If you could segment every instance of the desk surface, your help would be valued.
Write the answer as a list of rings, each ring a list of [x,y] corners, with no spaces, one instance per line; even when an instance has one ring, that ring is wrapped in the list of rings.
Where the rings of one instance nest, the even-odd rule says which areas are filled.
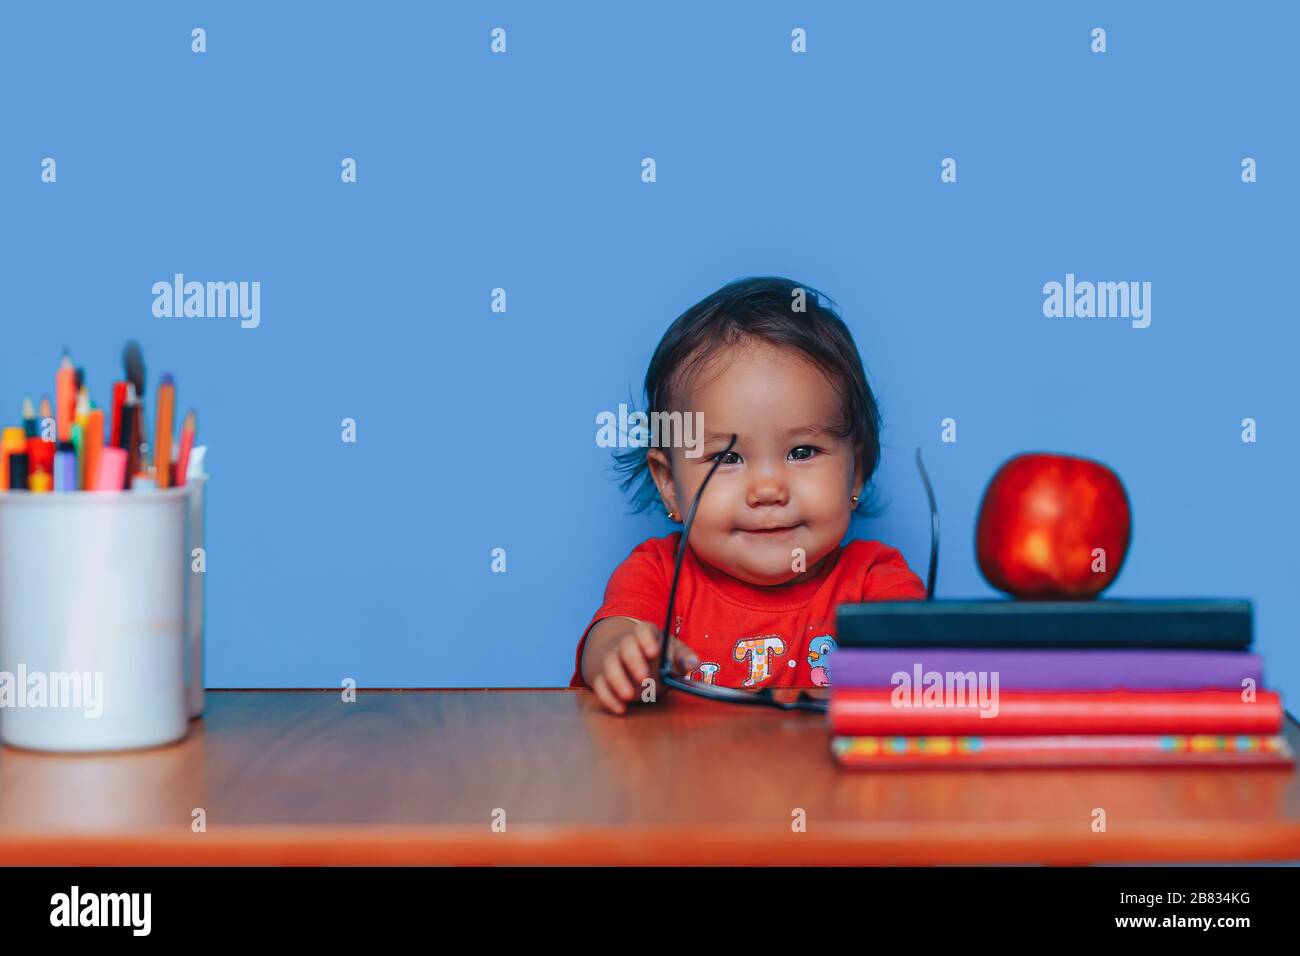
[[[342,703],[339,691],[209,691],[207,712],[185,741],[163,748],[119,754],[68,756],[0,749],[0,864],[161,865],[194,864],[817,864],[1050,863],[1270,860],[1300,860],[1300,775],[1292,770],[1052,770],[843,772],[832,762],[824,716],[716,704],[677,694],[621,718],[603,713],[588,691],[566,690],[359,690],[356,703]],[[1106,832],[1092,832],[1093,809],[1106,810]],[[206,832],[190,827],[195,807],[206,813]],[[1287,735],[1300,752],[1300,726],[1288,718]],[[806,832],[792,831],[796,807],[806,814]],[[493,831],[494,812],[504,810],[505,832]]]

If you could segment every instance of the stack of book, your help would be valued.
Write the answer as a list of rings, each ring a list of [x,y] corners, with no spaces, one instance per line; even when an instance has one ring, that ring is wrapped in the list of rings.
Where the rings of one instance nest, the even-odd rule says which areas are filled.
[[[1084,602],[944,601],[843,605],[838,612],[838,645],[832,660],[829,714],[833,755],[843,767],[868,769],[958,767],[1189,765],[1214,766],[1292,765],[1294,757],[1283,734],[1284,711],[1278,693],[1264,688],[1261,658],[1250,651],[1252,622],[1250,602],[1226,600],[1103,600]]]

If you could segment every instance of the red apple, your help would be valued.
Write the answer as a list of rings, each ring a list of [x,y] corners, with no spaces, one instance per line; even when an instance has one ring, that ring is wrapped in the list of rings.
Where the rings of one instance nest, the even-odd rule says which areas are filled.
[[[1078,599],[1095,597],[1117,577],[1130,541],[1131,517],[1127,494],[1118,476],[1104,464],[1084,458],[1051,454],[1026,454],[1011,459],[1000,468],[986,489],[979,514],[976,545],[978,563],[986,579],[994,587],[1023,599]]]

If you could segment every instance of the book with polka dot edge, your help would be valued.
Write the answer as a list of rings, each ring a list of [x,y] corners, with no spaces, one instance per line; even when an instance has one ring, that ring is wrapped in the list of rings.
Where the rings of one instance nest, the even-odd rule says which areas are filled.
[[[837,736],[832,739],[832,755],[846,769],[937,769],[963,767],[1024,767],[1215,766],[1292,766],[1295,754],[1282,735],[1067,735],[1059,736]]]

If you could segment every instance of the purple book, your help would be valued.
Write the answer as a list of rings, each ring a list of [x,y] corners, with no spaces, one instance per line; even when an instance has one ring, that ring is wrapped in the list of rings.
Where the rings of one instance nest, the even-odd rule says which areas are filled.
[[[1240,689],[1245,678],[1253,679],[1257,688],[1263,689],[1262,660],[1257,654],[1242,651],[1200,650],[973,649],[935,648],[841,648],[834,651],[829,665],[831,686],[841,688],[885,688],[895,685],[891,675],[901,671],[914,681],[918,664],[922,672],[998,672],[998,687],[1003,690],[1178,690],[1202,688]]]

